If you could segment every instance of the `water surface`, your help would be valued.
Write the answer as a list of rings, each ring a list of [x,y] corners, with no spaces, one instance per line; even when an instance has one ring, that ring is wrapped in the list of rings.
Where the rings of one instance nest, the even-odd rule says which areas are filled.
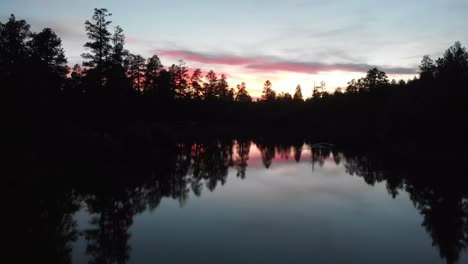
[[[92,187],[73,186],[39,198],[42,210],[47,211],[47,217],[39,217],[47,231],[41,225],[29,233],[38,239],[45,238],[55,250],[46,257],[74,263],[323,263],[467,263],[468,211],[467,194],[464,189],[433,182],[431,174],[421,181],[426,170],[419,170],[420,164],[408,169],[407,164],[400,166],[389,158],[383,161],[368,153],[350,153],[327,144],[278,144],[270,142],[232,141],[215,140],[205,143],[179,143],[156,154],[150,170],[141,172],[136,169],[134,174],[125,172],[125,178],[117,175],[95,183]]]

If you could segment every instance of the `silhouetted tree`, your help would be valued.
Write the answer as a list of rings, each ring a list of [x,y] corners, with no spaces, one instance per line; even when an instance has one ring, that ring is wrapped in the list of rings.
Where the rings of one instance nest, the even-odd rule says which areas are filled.
[[[464,48],[458,40],[454,45],[453,45],[447,50],[445,52],[443,57],[437,60],[437,73],[440,77],[441,75],[449,73],[456,74],[466,73],[468,70],[468,54],[465,47]]]
[[[348,83],[348,87],[347,85],[346,92],[349,93],[356,93],[360,91],[361,85],[359,82],[359,80],[357,81],[354,79],[353,79],[349,82]]]
[[[303,99],[302,90],[300,85],[297,85],[293,98],[296,101],[303,101]]]
[[[252,99],[247,90],[245,82],[240,83],[242,84],[237,85],[237,91],[235,99],[235,101],[243,103],[247,103],[252,102]]]
[[[235,92],[234,88],[229,88],[227,92],[227,94],[225,98],[225,102],[226,102],[230,103],[235,101],[236,90]]]
[[[458,41],[445,52],[443,57],[438,59],[435,64],[437,64],[435,73],[438,85],[442,86],[447,90],[440,94],[444,97],[438,99],[443,101],[443,103],[451,107],[458,107],[465,103],[468,98],[468,89],[466,89],[466,85],[468,85],[468,54],[465,48]],[[452,110],[460,112],[464,110],[460,109],[457,110],[452,108]],[[451,94],[456,95],[454,98]],[[447,92],[449,88],[451,92]],[[452,99],[452,103],[448,103],[451,101]]]
[[[291,103],[293,100],[293,96],[292,98],[291,94],[282,92],[281,93],[277,95],[276,100],[284,103]]]
[[[338,96],[343,93],[343,89],[341,87],[337,87],[335,90],[334,95],[337,96]]]
[[[107,76],[107,83],[105,84],[106,90],[106,95],[128,96],[132,90],[132,83],[131,78],[129,78],[127,74],[130,61],[132,57],[129,53],[124,47],[125,43],[125,35],[123,34],[123,30],[120,26],[116,26],[113,34],[111,38],[111,44],[112,44],[107,64],[108,69],[106,74]]]
[[[18,71],[20,66],[26,62],[27,58],[27,43],[31,36],[30,25],[24,20],[17,20],[13,13],[5,24],[0,23],[0,77],[11,77],[12,73]]]
[[[38,60],[43,63],[47,67],[49,71],[63,78],[64,78],[69,68],[66,66],[67,60],[65,57],[64,51],[61,44],[61,39],[49,28],[44,28],[40,33],[36,33],[32,34],[32,40],[28,43],[32,57]]]
[[[39,33],[32,34],[32,38],[28,44],[32,65],[29,67],[34,67],[34,71],[32,75],[36,75],[35,80],[34,79],[35,85],[44,87],[48,90],[49,96],[55,96],[62,92],[65,81],[65,78],[68,71],[67,62],[63,49],[61,45],[61,40],[57,36],[50,28],[46,28]]]
[[[156,94],[156,98],[162,102],[166,103],[174,100],[175,98],[175,93],[173,83],[173,78],[171,75],[171,73],[164,69],[162,69],[159,73],[159,74],[156,80],[157,82],[157,86],[158,88],[155,93]]]
[[[218,79],[215,72],[212,70],[208,72],[205,78],[206,78],[206,82],[204,84],[204,99],[207,100],[212,100],[216,98],[216,90],[218,82]]]
[[[123,30],[120,26],[116,26],[114,30],[114,32],[111,38],[112,45],[111,50],[111,60],[112,64],[124,65],[124,63],[125,57],[129,55],[128,51],[124,49],[125,41],[125,35],[123,34]]]
[[[195,100],[201,100],[203,96],[203,87],[201,83],[202,83],[202,73],[201,69],[198,68],[194,70],[190,78],[191,98]]]
[[[230,98],[229,89],[229,85],[227,81],[227,78],[225,74],[221,74],[221,76],[217,83],[216,87],[216,91],[215,96],[222,101],[233,101],[233,98]]]
[[[153,55],[152,57],[147,60],[145,73],[144,78],[144,82],[145,92],[149,94],[150,94],[154,93],[157,88],[157,79],[161,70],[163,69],[163,66],[158,56],[157,55]]]
[[[98,87],[103,87],[105,83],[105,73],[108,68],[108,61],[112,48],[110,43],[111,35],[107,28],[111,22],[106,19],[111,15],[106,8],[101,8],[99,9],[95,8],[91,21],[86,20],[85,25],[86,32],[90,41],[85,43],[83,46],[91,52],[82,54],[82,57],[87,60],[82,64],[95,70]]]
[[[368,71],[366,76],[363,80],[363,82],[368,90],[372,92],[373,91],[378,88],[382,87],[387,84],[388,84],[388,78],[385,72],[381,71],[376,68],[373,68]]]
[[[173,87],[174,87],[175,95],[176,99],[185,99],[187,96],[186,92],[188,85],[188,70],[185,64],[186,63],[181,60],[179,60],[178,65],[174,64],[169,67],[168,72],[170,73]]]
[[[320,86],[316,86],[314,87],[312,97],[315,99],[321,98],[323,95],[323,90],[325,86],[325,83],[322,81],[320,84]]]
[[[83,70],[79,64],[75,64],[70,73],[70,78],[66,79],[67,83],[66,83],[64,92],[71,96],[75,98],[79,96],[83,95],[84,90],[83,89]]]
[[[134,89],[139,92],[143,92],[145,81],[144,82],[145,70],[145,59],[140,55],[129,54],[129,68],[128,75],[130,76]]]
[[[268,80],[267,80],[264,85],[262,92],[261,100],[264,101],[269,102],[273,102],[276,98],[276,93],[272,88],[272,83]]]
[[[434,62],[430,57],[429,55],[424,55],[423,58],[419,67],[419,72],[421,79],[427,80],[431,80],[433,79],[435,74],[436,66]]]

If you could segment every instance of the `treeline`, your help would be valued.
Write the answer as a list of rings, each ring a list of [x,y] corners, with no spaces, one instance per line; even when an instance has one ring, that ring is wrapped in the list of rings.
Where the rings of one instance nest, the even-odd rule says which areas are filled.
[[[235,89],[231,88],[225,75],[218,76],[213,70],[204,75],[200,68],[191,72],[183,62],[164,67],[157,55],[146,59],[125,49],[125,38],[122,27],[116,26],[111,33],[110,12],[105,9],[95,9],[92,19],[85,21],[85,27],[89,40],[84,45],[87,52],[82,55],[84,63],[69,69],[60,38],[49,27],[38,33],[32,33],[28,23],[11,15],[6,23],[0,23],[0,80],[5,91],[11,120],[24,126],[20,130],[29,131],[44,127],[46,121],[48,127],[61,126],[63,121],[112,135],[121,128],[137,121],[184,124],[188,126],[214,124],[241,127],[263,127],[271,130],[296,128],[331,141],[344,140],[393,140],[407,143],[419,139],[441,142],[447,137],[462,139],[465,132],[463,120],[467,112],[468,86],[468,54],[460,42],[456,42],[442,57],[434,61],[427,55],[422,59],[419,77],[408,81],[390,81],[385,73],[376,68],[370,69],[364,78],[350,81],[347,87],[332,93],[324,92],[325,84],[315,87],[311,98],[304,99],[299,85],[293,95],[286,93],[277,94],[269,80],[265,82],[261,98],[253,101],[244,82],[238,85]]]

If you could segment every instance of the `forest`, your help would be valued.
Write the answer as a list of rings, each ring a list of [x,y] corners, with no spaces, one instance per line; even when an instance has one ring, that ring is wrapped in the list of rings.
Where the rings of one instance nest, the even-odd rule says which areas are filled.
[[[26,20],[19,20],[13,15],[0,23],[0,82],[7,111],[6,120],[7,135],[4,139],[4,151],[13,162],[7,162],[3,179],[9,187],[6,191],[6,212],[16,217],[7,217],[7,240],[16,250],[6,251],[19,260],[71,263],[72,244],[80,237],[85,238],[85,251],[95,263],[127,262],[131,253],[129,229],[132,225],[134,216],[148,209],[155,210],[164,198],[176,199],[182,205],[188,202],[190,194],[197,197],[226,183],[229,169],[234,169],[236,178],[248,178],[249,149],[253,143],[258,148],[263,167],[268,170],[275,157],[304,160],[301,150],[306,145],[312,149],[310,160],[312,166],[322,166],[327,158],[333,157],[336,164],[346,161],[345,169],[348,174],[362,178],[369,186],[384,181],[388,192],[394,199],[400,192],[406,192],[423,219],[421,224],[430,236],[441,257],[449,263],[456,263],[468,243],[468,193],[463,167],[468,159],[464,146],[468,146],[466,119],[468,111],[468,54],[461,42],[455,42],[437,60],[425,55],[420,62],[418,76],[411,80],[390,80],[384,71],[372,67],[361,79],[349,81],[348,86],[331,93],[324,92],[324,83],[314,89],[312,97],[304,98],[301,87],[297,87],[294,94],[275,92],[274,85],[266,79],[261,98],[251,98],[246,82],[232,88],[224,74],[198,69],[190,71],[184,62],[164,67],[157,55],[147,58],[129,52],[125,47],[125,34],[120,26],[111,27],[110,12],[100,7],[84,25],[89,39],[84,44],[83,64],[70,67],[59,36],[50,27],[34,33]],[[80,233],[73,216],[85,206],[94,215],[89,227]],[[316,142],[331,142],[331,148],[322,148]]]
[[[427,150],[466,145],[466,120],[468,92],[468,53],[460,42],[455,42],[441,57],[434,60],[427,55],[422,58],[419,68],[419,76],[411,80],[389,80],[386,73],[376,68],[369,69],[366,75],[357,80],[350,80],[347,87],[331,93],[323,92],[323,83],[314,89],[312,98],[304,98],[299,85],[294,94],[276,93],[271,82],[266,79],[261,97],[254,100],[249,94],[246,83],[238,84],[235,89],[231,88],[225,75],[210,71],[205,74],[200,68],[190,72],[184,62],[164,67],[157,55],[147,58],[129,52],[125,47],[125,36],[120,25],[111,29],[110,12],[100,7],[84,25],[89,39],[84,45],[83,64],[70,68],[60,39],[50,27],[38,32],[31,32],[29,23],[11,15],[7,21],[0,23],[0,79],[6,99],[8,127],[13,127],[7,141],[13,153],[35,153],[34,157],[47,157],[42,152],[71,152],[78,149],[85,151],[105,145],[107,150],[114,148],[137,148],[151,144],[151,138],[162,136],[172,138],[200,137],[225,133],[241,137],[245,135],[282,135],[338,143],[376,143],[398,148]]]

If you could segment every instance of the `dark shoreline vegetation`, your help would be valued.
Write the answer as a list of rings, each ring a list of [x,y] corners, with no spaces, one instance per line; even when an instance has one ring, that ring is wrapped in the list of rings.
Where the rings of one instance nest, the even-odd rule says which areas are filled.
[[[124,48],[125,40],[122,28],[118,26],[110,33],[109,12],[105,9],[96,9],[92,19],[84,23],[90,40],[84,44],[88,52],[82,55],[84,59],[83,68],[78,65],[69,70],[60,39],[49,27],[38,33],[31,33],[26,21],[17,19],[12,15],[7,22],[1,24],[0,80],[6,91],[8,114],[16,129],[14,134],[29,138],[32,130],[38,136],[52,136],[58,146],[63,145],[69,136],[79,141],[92,134],[105,138],[118,140],[124,130],[139,134],[152,134],[154,128],[165,128],[171,135],[205,133],[205,127],[228,127],[232,131],[276,134],[292,134],[304,138],[313,138],[319,141],[371,143],[432,149],[439,144],[442,149],[452,139],[458,145],[466,142],[465,116],[467,112],[468,86],[468,55],[461,43],[457,42],[445,52],[444,56],[434,61],[427,55],[422,59],[419,77],[408,81],[389,81],[385,73],[375,68],[369,70],[366,76],[358,80],[351,80],[347,88],[331,94],[322,91],[325,84],[315,88],[312,98],[304,99],[299,85],[294,94],[276,94],[270,81],[265,82],[262,97],[255,101],[248,94],[245,83],[237,85],[237,89],[229,88],[225,74],[218,78],[213,70],[204,77],[200,69],[195,70],[191,75],[183,62],[164,69],[156,55],[146,60],[140,56],[132,54]]]
[[[6,195],[19,198],[7,204],[6,211],[13,215],[7,235],[15,249],[9,252],[18,258],[71,263],[71,243],[83,234],[89,242],[87,252],[97,263],[124,262],[129,259],[128,231],[134,216],[148,207],[157,208],[163,196],[178,199],[182,204],[187,200],[190,189],[197,196],[202,185],[211,191],[226,181],[228,169],[234,167],[238,170],[237,177],[248,177],[247,165],[250,145],[254,142],[260,149],[264,166],[268,169],[274,157],[292,150],[295,160],[301,160],[300,149],[318,142],[331,142],[335,147],[313,152],[312,163],[331,157],[346,159],[349,173],[362,177],[367,183],[386,182],[389,194],[395,197],[399,191],[406,191],[425,220],[422,224],[447,263],[454,263],[468,246],[468,192],[463,167],[468,159],[465,148],[468,144],[466,121],[468,103],[468,53],[458,41],[435,61],[426,56],[422,59],[418,78],[407,81],[389,81],[385,73],[374,67],[362,79],[350,81],[348,87],[329,95],[316,86],[313,97],[304,99],[299,86],[294,95],[275,93],[270,82],[266,80],[262,97],[255,101],[250,97],[244,83],[231,90],[224,75],[219,77],[211,70],[204,77],[199,69],[190,74],[184,63],[164,68],[156,55],[147,60],[124,49],[125,39],[120,26],[110,33],[109,11],[96,8],[93,18],[85,23],[89,39],[83,65],[69,69],[60,38],[50,29],[31,34],[29,24],[12,16],[4,23],[0,23],[0,78],[7,107],[7,125],[6,152],[13,161],[8,166]],[[95,214],[94,228],[80,235],[72,216],[85,205]],[[234,157],[233,148],[239,154]]]

